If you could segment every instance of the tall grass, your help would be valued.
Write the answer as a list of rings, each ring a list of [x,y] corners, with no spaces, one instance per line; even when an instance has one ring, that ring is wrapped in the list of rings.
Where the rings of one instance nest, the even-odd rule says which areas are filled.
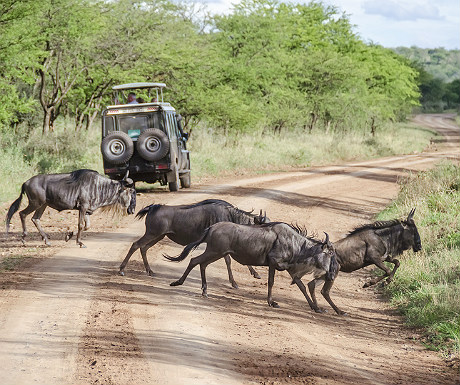
[[[369,134],[353,131],[345,133],[331,133],[327,134],[323,131],[314,132],[310,134],[303,131],[293,131],[285,132],[282,136],[269,133],[258,132],[235,137],[221,136],[208,129],[202,128],[194,131],[189,146],[191,150],[192,170],[194,176],[219,175],[232,172],[236,170],[240,172],[271,171],[282,169],[288,167],[302,167],[354,160],[363,160],[377,157],[418,152],[424,149],[435,134],[431,131],[409,124],[393,124],[381,130],[373,137]]]
[[[102,160],[100,152],[100,130],[96,129],[86,132],[76,132],[70,128],[66,128],[62,123],[55,130],[44,137],[40,131],[29,131],[24,128],[13,131],[0,132],[0,178],[3,182],[0,186],[0,202],[12,199],[19,194],[21,184],[33,175],[40,173],[53,173],[66,172],[81,168],[92,168],[102,173]]]
[[[281,170],[290,167],[301,167],[398,154],[410,153],[423,150],[435,134],[425,129],[409,124],[394,124],[381,130],[373,137],[362,132],[334,133],[327,134],[319,130],[310,134],[303,131],[286,131],[281,136],[259,132],[233,137],[220,135],[203,127],[196,127],[189,142],[192,167],[192,181],[208,175],[223,175],[236,172],[241,173],[267,172]],[[30,133],[24,129],[13,132],[1,132],[0,173],[1,180],[9,182],[0,184],[0,201],[6,201],[17,197],[22,183],[36,173],[66,172],[80,168],[91,168],[103,172],[100,150],[100,131],[97,124],[92,131],[75,132],[70,122],[61,121],[55,131],[44,137],[39,130]]]
[[[415,219],[421,236],[423,250],[416,254],[409,252],[402,262],[393,282],[385,289],[391,300],[403,313],[409,325],[425,328],[428,337],[427,344],[434,349],[438,349],[458,355],[460,350],[460,166],[447,162],[439,165],[433,170],[412,176],[402,184],[401,191],[395,202],[379,215],[379,219],[387,219],[406,216],[412,207],[416,207]]]

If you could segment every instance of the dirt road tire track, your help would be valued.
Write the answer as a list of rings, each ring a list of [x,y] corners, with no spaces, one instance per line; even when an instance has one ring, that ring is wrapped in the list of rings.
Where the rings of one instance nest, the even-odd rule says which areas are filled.
[[[0,297],[0,359],[6,369],[0,376],[0,384],[71,384],[358,384],[456,384],[457,374],[438,355],[423,348],[416,332],[403,328],[401,319],[373,289],[361,289],[370,272],[364,270],[350,275],[340,274],[331,293],[335,302],[349,313],[350,317],[339,317],[331,312],[319,315],[311,312],[297,287],[291,286],[287,274],[276,273],[274,295],[282,308],[275,310],[266,305],[266,270],[260,267],[261,280],[252,279],[245,267],[233,263],[234,275],[241,287],[236,291],[229,286],[223,261],[219,261],[207,268],[209,299],[201,298],[199,272],[194,270],[183,286],[171,289],[168,284],[180,276],[188,263],[174,264],[163,260],[162,253],[176,255],[182,248],[165,239],[148,252],[155,277],[145,275],[138,253],[134,254],[123,277],[116,275],[117,268],[132,242],[143,234],[144,223],[128,219],[122,228],[112,233],[95,234],[84,238],[88,248],[83,250],[69,243],[53,256],[33,265],[28,270],[3,276]],[[266,209],[271,219],[299,223],[321,235],[325,228],[335,241],[354,226],[367,222],[398,194],[397,180],[411,171],[426,169],[442,158],[459,158],[459,129],[452,121],[437,116],[417,117],[423,124],[443,131],[445,140],[434,141],[430,153],[394,157],[345,165],[313,168],[289,173],[259,176],[200,186],[174,193],[145,194],[139,198],[139,208],[151,203],[181,204],[214,197],[227,200],[244,209]],[[328,307],[323,299],[319,297],[320,305]]]

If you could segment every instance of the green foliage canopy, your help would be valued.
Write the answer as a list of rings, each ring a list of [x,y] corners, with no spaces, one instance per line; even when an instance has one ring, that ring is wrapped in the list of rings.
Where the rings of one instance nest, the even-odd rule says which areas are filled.
[[[398,55],[380,46],[367,45],[356,36],[347,15],[339,13],[335,7],[312,1],[308,5],[285,3],[275,0],[244,0],[227,16],[211,16],[193,3],[178,3],[167,0],[115,0],[111,1],[83,0],[8,0],[13,6],[0,8],[0,33],[11,43],[0,49],[0,62],[4,68],[0,73],[0,87],[5,103],[0,104],[0,124],[10,125],[33,106],[41,106],[43,133],[53,130],[55,120],[61,115],[74,118],[76,130],[89,128],[103,105],[109,101],[110,87],[115,84],[136,81],[161,81],[168,85],[168,98],[184,116],[186,125],[191,126],[200,120],[221,133],[234,134],[262,129],[278,132],[299,127],[311,130],[321,128],[331,130],[372,129],[388,119],[402,119],[418,101],[417,71]]]

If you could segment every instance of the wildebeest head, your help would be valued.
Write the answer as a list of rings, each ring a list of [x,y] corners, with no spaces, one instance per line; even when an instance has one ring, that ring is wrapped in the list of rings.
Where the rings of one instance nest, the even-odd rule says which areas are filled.
[[[129,178],[125,178],[120,181],[121,186],[122,190],[119,197],[118,203],[124,208],[126,208],[128,214],[134,214],[136,205],[136,191],[134,187],[134,182]]]
[[[254,218],[254,224],[259,225],[267,223],[271,222],[270,221],[270,220],[266,215],[266,210],[263,215],[262,210],[261,208],[259,215],[256,215]]]
[[[410,211],[410,212],[406,220],[401,222],[403,227],[402,244],[404,251],[412,247],[413,251],[416,252],[420,251],[422,247],[421,245],[421,241],[419,233],[414,221],[413,216],[415,212],[415,208]]]
[[[329,235],[325,233],[326,237],[324,243],[323,241],[322,247],[323,253],[329,257],[330,259],[330,263],[328,272],[326,274],[326,280],[330,281],[334,280],[338,272],[340,267],[337,261],[337,258],[335,249],[333,245],[330,241],[329,239]]]

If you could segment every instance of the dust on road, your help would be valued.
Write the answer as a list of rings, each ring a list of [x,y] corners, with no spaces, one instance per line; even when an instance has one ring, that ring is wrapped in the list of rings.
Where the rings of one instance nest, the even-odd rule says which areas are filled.
[[[405,384],[456,384],[458,374],[437,354],[424,349],[416,332],[403,327],[401,319],[374,288],[361,289],[370,270],[339,274],[331,294],[334,302],[349,313],[348,317],[337,316],[331,309],[327,314],[317,314],[311,311],[297,287],[291,286],[289,276],[282,272],[275,276],[274,298],[282,308],[273,310],[266,305],[267,271],[260,267],[261,281],[251,277],[245,267],[233,262],[234,275],[241,289],[233,290],[228,282],[224,261],[218,261],[208,267],[208,300],[201,297],[199,271],[193,271],[183,286],[171,288],[168,284],[177,279],[185,269],[187,262],[177,264],[165,261],[161,254],[177,255],[182,248],[167,240],[161,241],[147,253],[155,277],[145,275],[139,252],[134,254],[126,269],[126,277],[117,276],[118,267],[133,241],[143,234],[144,224],[130,218],[120,222],[120,228],[85,236],[86,249],[80,249],[74,244],[64,244],[59,235],[52,256],[35,261],[19,271],[6,273],[1,277],[0,306],[0,359],[5,368],[0,375],[0,384],[128,384]],[[397,195],[397,181],[409,172],[427,169],[441,159],[452,158],[459,159],[459,129],[451,120],[436,116],[429,116],[418,122],[442,131],[445,138],[433,143],[430,152],[334,166],[311,168],[287,173],[223,180],[174,193],[158,192],[139,196],[138,209],[150,203],[178,204],[191,203],[208,198],[224,199],[243,209],[265,209],[271,220],[299,223],[320,235],[326,230],[335,241],[352,228],[369,221]],[[52,218],[43,217],[42,225],[60,228],[57,213],[50,211]],[[112,220],[100,214],[93,220],[96,230],[104,230],[104,222]],[[2,247],[10,247],[18,239],[2,240]],[[15,233],[19,237],[19,218],[14,217]],[[324,298],[318,298],[322,307],[329,307]]]

